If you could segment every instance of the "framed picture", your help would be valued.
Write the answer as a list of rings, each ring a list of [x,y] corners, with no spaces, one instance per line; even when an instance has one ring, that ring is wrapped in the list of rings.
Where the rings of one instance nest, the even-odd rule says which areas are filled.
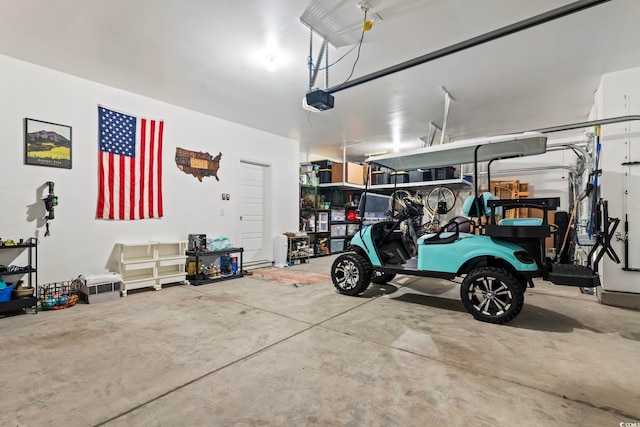
[[[24,118],[25,136],[25,164],[71,169],[72,167],[72,127],[28,118]]]

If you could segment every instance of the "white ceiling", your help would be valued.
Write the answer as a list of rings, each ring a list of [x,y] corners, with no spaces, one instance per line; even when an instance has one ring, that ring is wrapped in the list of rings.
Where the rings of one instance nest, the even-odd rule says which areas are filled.
[[[308,87],[309,30],[298,20],[312,0],[120,0],[98,1],[76,0],[0,0],[0,53],[300,141],[301,150],[339,158],[346,143],[350,161],[364,160],[363,154],[392,149],[394,140],[401,150],[419,146],[432,121],[442,126],[444,107],[443,85],[457,101],[451,105],[446,135],[454,139],[508,133],[586,120],[603,73],[640,66],[640,0],[613,0],[575,14],[428,63],[335,93],[335,109],[311,114],[300,106]],[[370,8],[384,19],[366,32],[353,79],[570,3],[564,0],[369,0]],[[330,10],[352,39],[359,39],[363,13],[357,6],[358,0],[313,0],[314,6]],[[355,50],[330,69],[329,87],[337,86],[348,77],[357,55]],[[354,46],[330,47],[330,63]],[[276,55],[275,71],[267,70],[266,55]],[[313,59],[317,58],[321,40],[315,36]],[[324,76],[321,71],[315,86],[324,87]]]

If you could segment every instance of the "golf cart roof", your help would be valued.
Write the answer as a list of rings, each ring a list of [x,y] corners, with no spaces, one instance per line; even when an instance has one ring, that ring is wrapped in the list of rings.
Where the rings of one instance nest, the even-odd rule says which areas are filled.
[[[504,158],[509,158],[541,154],[546,151],[547,137],[538,132],[527,132],[520,134],[501,135],[490,137],[485,137],[463,140],[445,144],[411,150],[399,153],[371,157],[366,160],[367,163],[375,163],[394,170],[409,170],[470,163],[474,163],[474,155],[477,149],[477,161],[481,162]]]

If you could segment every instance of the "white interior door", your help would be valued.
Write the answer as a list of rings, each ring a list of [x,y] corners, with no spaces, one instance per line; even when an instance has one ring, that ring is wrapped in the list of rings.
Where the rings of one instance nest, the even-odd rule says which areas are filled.
[[[267,214],[268,196],[269,166],[249,162],[241,161],[241,182],[240,217],[242,246],[244,250],[244,264],[248,265],[265,263],[270,262],[271,248],[269,234],[270,219]]]

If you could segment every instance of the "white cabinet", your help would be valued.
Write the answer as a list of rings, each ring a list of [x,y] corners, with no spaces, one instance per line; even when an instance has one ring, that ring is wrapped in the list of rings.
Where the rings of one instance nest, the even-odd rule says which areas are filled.
[[[150,287],[160,291],[162,284],[179,282],[186,283],[186,274],[185,270],[187,241],[181,242],[159,242],[137,243],[117,243],[116,248],[118,255],[118,271],[122,276],[122,295],[126,296],[128,290]]]

